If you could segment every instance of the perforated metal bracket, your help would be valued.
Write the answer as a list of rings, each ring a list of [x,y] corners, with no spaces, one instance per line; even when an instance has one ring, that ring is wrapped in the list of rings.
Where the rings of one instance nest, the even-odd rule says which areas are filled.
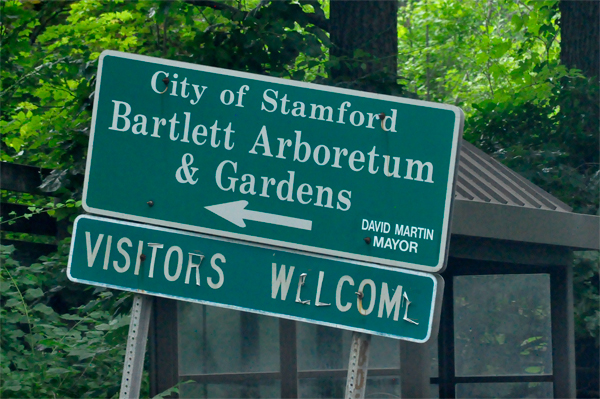
[[[144,359],[151,313],[152,307],[152,297],[146,295],[136,294],[133,301],[132,311],[125,356],[120,394],[120,399],[138,399],[140,394],[141,382],[143,371]]]
[[[364,399],[365,397],[367,377],[369,358],[369,354],[371,335],[367,334],[354,332],[352,336],[352,339],[349,362],[345,399]]]

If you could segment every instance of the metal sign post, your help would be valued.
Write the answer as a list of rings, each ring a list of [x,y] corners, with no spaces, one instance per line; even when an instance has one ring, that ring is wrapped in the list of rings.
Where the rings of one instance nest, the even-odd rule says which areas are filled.
[[[123,373],[120,394],[120,399],[138,399],[140,392],[146,346],[150,319],[152,308],[153,298],[146,295],[136,294],[134,297],[124,363]]]
[[[352,336],[352,340],[349,361],[348,373],[345,398],[348,399],[364,399],[366,390],[369,355],[371,336],[370,334],[366,334],[354,332]]]

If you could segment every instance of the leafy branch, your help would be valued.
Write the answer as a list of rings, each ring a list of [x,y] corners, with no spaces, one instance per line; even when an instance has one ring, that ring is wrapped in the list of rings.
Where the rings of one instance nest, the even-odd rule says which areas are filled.
[[[271,0],[261,0],[257,6],[251,10],[247,11],[244,11],[240,9],[229,5],[224,2],[208,0],[183,0],[187,3],[197,7],[204,7],[226,12],[231,13],[231,19],[234,20],[244,19],[255,16],[261,8],[271,2]],[[325,17],[324,13],[322,11],[319,13],[305,13],[305,17],[308,22],[326,31],[329,31],[329,22]]]
[[[82,203],[81,201],[76,201],[72,199],[68,199],[63,203],[59,202],[57,203],[48,203],[42,207],[36,206],[30,206],[27,208],[29,212],[21,215],[17,215],[16,211],[9,212],[9,216],[15,216],[12,218],[7,220],[3,220],[0,217],[0,225],[4,224],[13,225],[18,220],[23,218],[28,220],[35,215],[43,213],[47,213],[51,216],[55,215],[56,210],[63,208],[77,208],[81,207]]]
[[[54,61],[44,63],[35,68],[30,72],[24,75],[20,78],[12,85],[0,93],[0,98],[1,98],[16,87],[20,86],[20,84],[30,77],[39,73],[42,69],[46,68],[50,68],[67,60],[71,60],[73,58],[67,55],[66,57],[62,57]],[[3,101],[8,101],[8,99],[3,99]]]

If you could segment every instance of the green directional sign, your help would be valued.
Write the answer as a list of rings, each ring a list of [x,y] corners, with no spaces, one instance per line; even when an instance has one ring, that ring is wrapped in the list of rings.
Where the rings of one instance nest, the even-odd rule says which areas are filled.
[[[73,281],[263,314],[418,342],[423,342],[436,335],[443,281],[438,275],[414,271],[408,271],[350,261],[343,261],[288,252],[187,232],[90,216],[79,216],[75,223],[67,276]]]
[[[444,267],[449,229],[456,159],[463,121],[462,111],[452,106],[329,87],[116,52],[105,51],[100,58],[84,194],[84,209],[92,213],[311,252],[435,273]]]

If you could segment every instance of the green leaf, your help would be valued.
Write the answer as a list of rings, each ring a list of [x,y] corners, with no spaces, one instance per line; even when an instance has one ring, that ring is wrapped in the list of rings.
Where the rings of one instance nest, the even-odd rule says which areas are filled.
[[[62,319],[69,320],[73,320],[77,321],[85,319],[81,317],[82,316],[68,314],[64,314],[60,316]]]
[[[21,300],[19,299],[14,298],[10,298],[9,301],[8,299],[4,305],[6,307],[12,307],[23,304]]]
[[[39,303],[33,307],[33,310],[40,312],[47,315],[50,315],[54,313],[54,311],[52,308],[40,303]]]
[[[104,323],[97,326],[96,327],[97,330],[102,331],[107,331],[112,329],[113,327],[111,325]]]
[[[79,360],[83,360],[92,357],[96,355],[96,352],[91,351],[85,348],[86,347],[82,347],[80,348],[76,348],[68,352],[70,356],[75,356],[79,357]]]
[[[53,339],[44,339],[39,341],[39,344],[47,347],[51,347],[55,346],[59,344],[59,342]]]
[[[9,380],[5,380],[2,386],[3,391],[4,390],[9,390],[17,392],[21,390],[22,387],[18,380],[7,379]]]
[[[65,368],[56,367],[54,368],[49,368],[46,372],[47,375],[59,375],[71,372],[71,371]]]
[[[506,335],[504,334],[500,334],[496,335],[496,341],[501,345],[505,344],[506,340]]]
[[[523,20],[516,12],[511,18],[511,23],[513,26],[514,33],[520,31],[523,25]]]
[[[25,336],[25,333],[21,330],[14,330],[16,331],[6,332],[4,333],[8,336],[9,336],[14,339],[17,338],[24,336]]]
[[[29,300],[38,298],[43,296],[44,294],[44,292],[39,288],[31,288],[25,291],[25,295],[24,297]]]
[[[534,336],[536,337],[531,337],[523,341],[521,345],[522,346],[526,345],[535,341],[539,340],[543,338],[542,336]]]
[[[9,282],[4,280],[0,280],[0,293],[6,293],[10,288],[12,284]]]
[[[532,374],[540,374],[542,371],[542,367],[536,366],[533,366],[525,368],[525,372]]]
[[[476,58],[477,64],[481,65],[486,63],[489,59],[489,55],[488,54],[484,52],[480,52],[480,53],[476,55]]]
[[[511,47],[511,42],[507,41],[505,42],[499,42],[492,45],[491,52],[492,57],[497,58],[499,58],[503,56]]]

